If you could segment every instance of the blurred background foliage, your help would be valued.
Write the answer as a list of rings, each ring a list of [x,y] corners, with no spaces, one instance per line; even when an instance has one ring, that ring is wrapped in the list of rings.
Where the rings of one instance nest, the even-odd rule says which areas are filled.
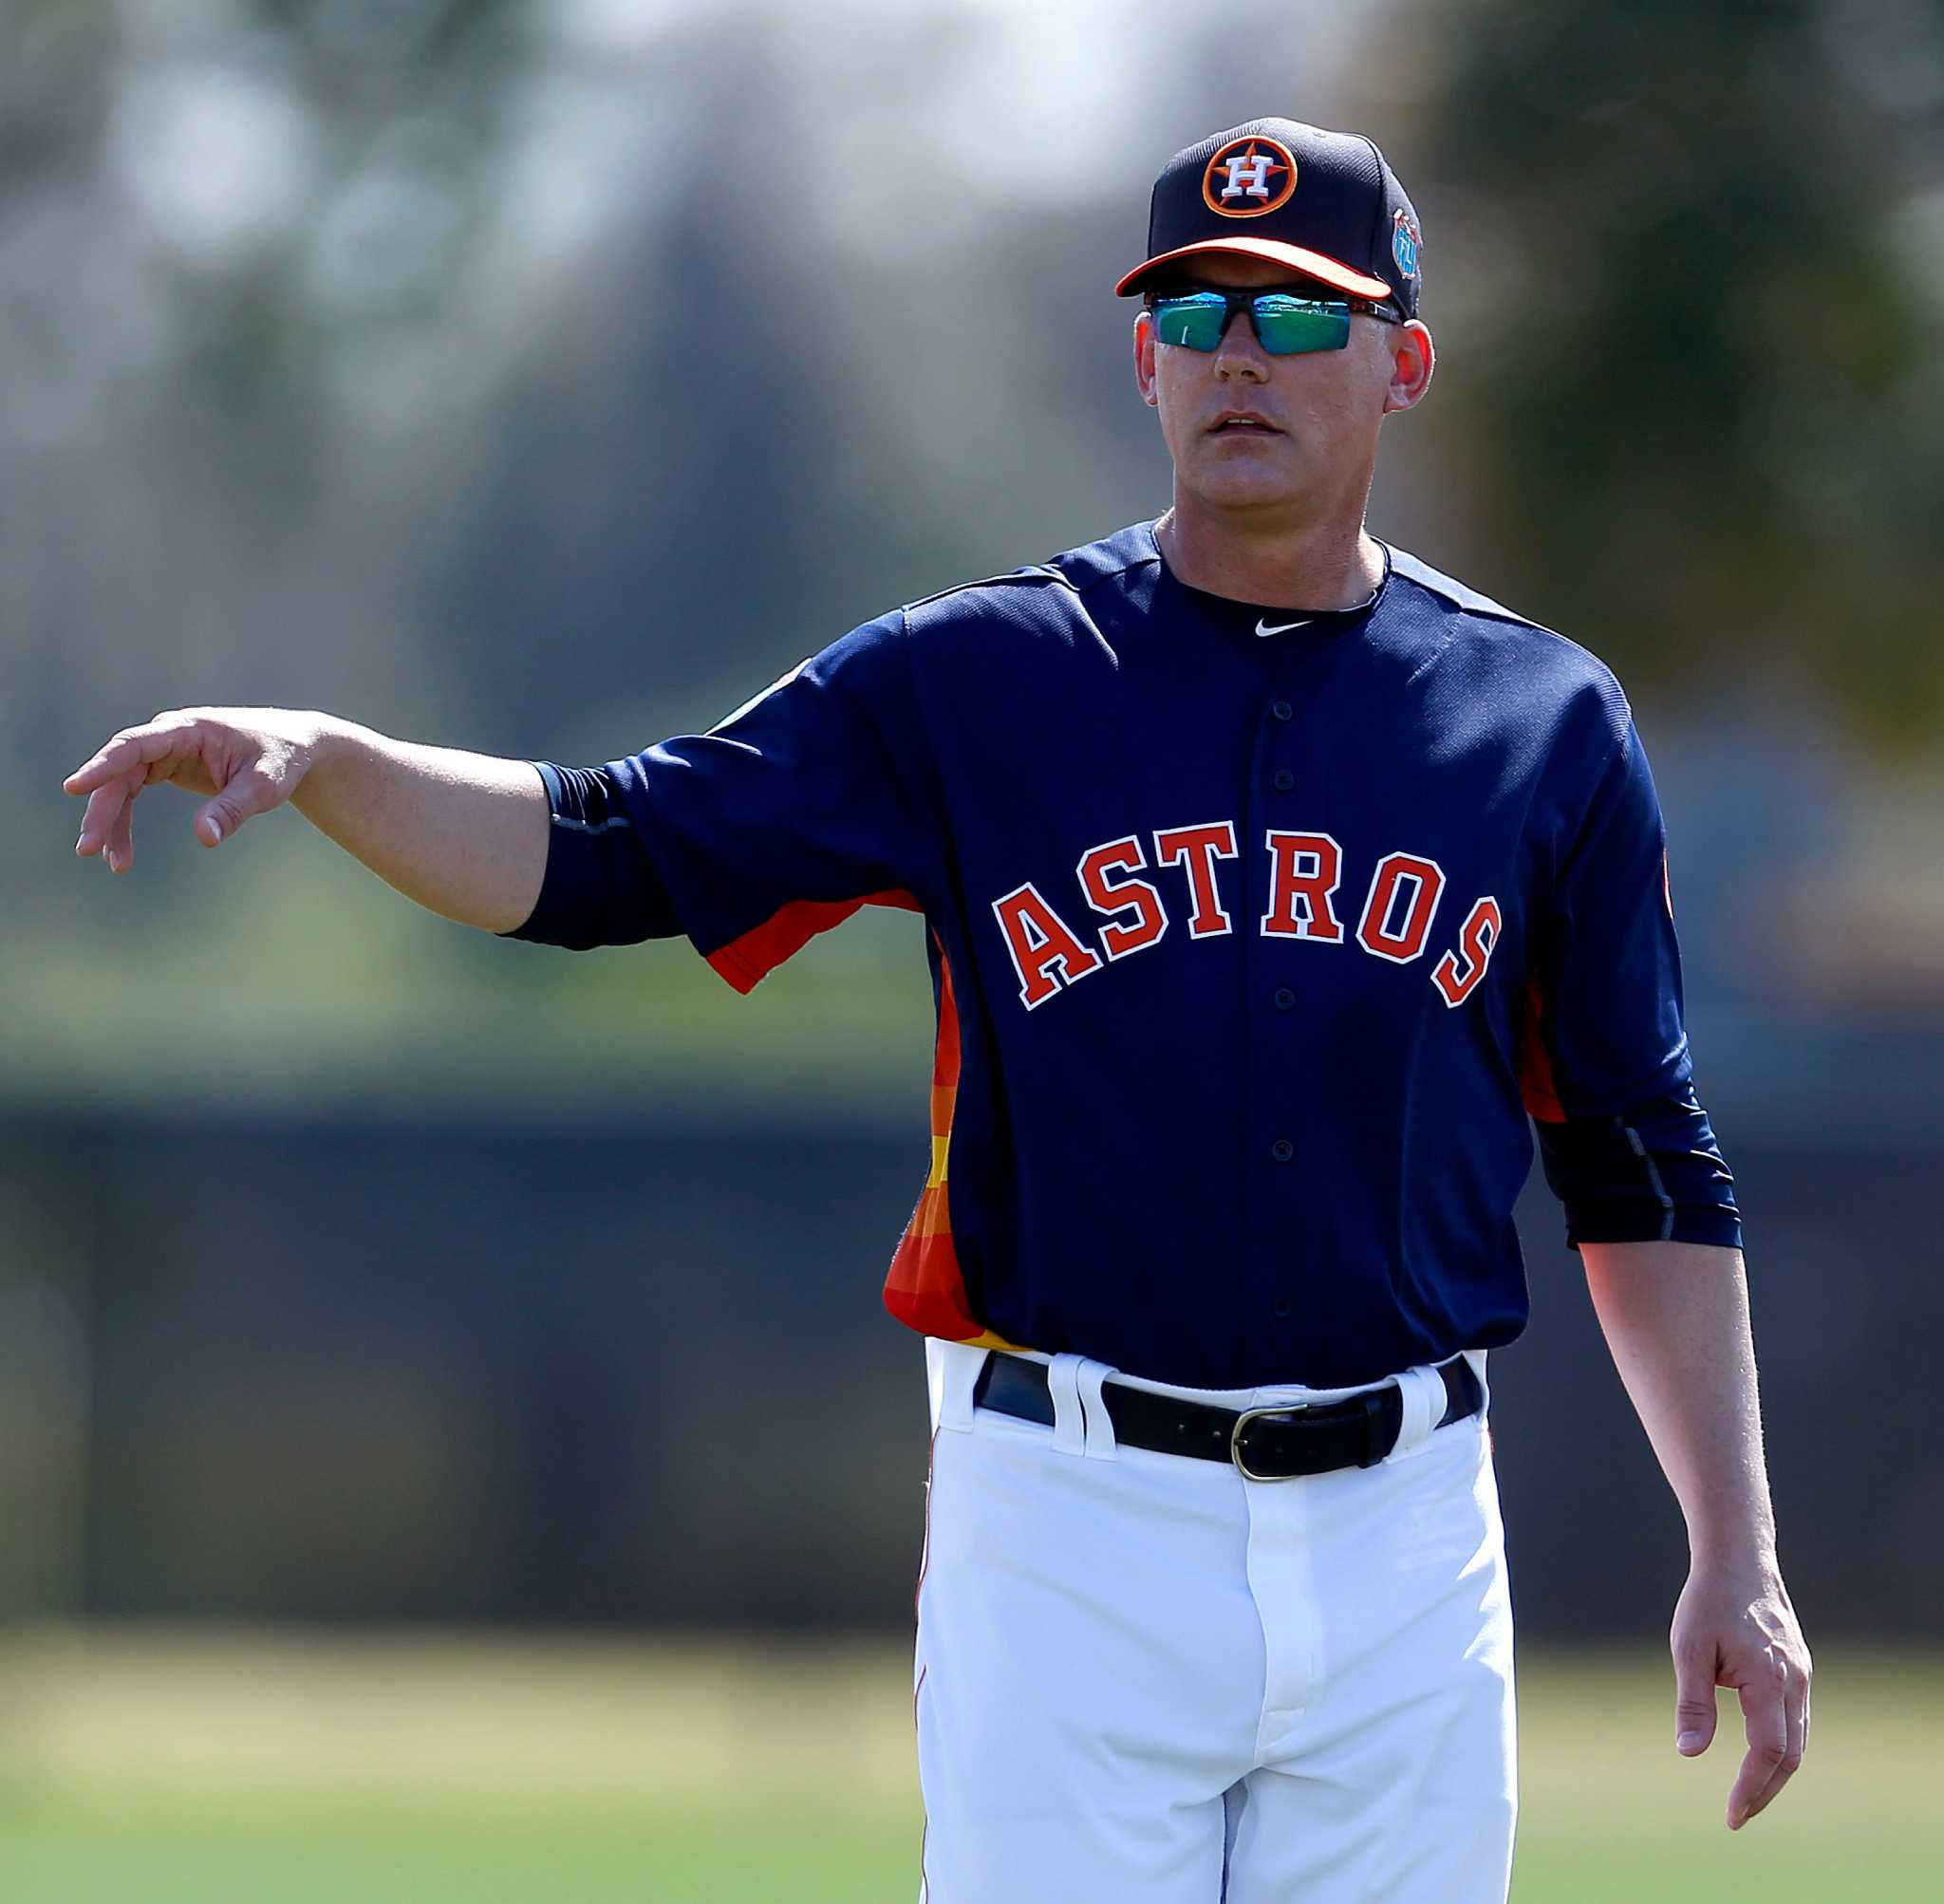
[[[739,1006],[679,946],[571,960],[491,944],[409,912],[290,821],[202,862],[176,795],[144,803],[139,871],[117,889],[66,865],[60,775],[110,730],[170,704],[316,704],[414,737],[513,754],[603,759],[718,717],[796,659],[895,601],[1044,555],[1166,506],[1167,464],[1124,362],[1129,315],[1108,288],[1142,244],[1148,180],[1179,143],[1259,109],[1375,129],[1419,201],[1442,371],[1433,403],[1393,431],[1374,526],[1608,657],[1635,697],[1670,796],[1676,900],[1702,983],[1723,974],[1723,1052],[1732,1058],[1738,1007],[1934,1014],[1944,992],[1944,898],[1924,846],[1938,816],[1937,505],[1944,428],[1944,15],[1905,0],[1735,0],[1567,8],[1393,0],[1251,26],[1189,9],[994,0],[719,8],[670,0],[20,0],[0,18],[0,354],[10,405],[0,445],[0,734],[11,812],[0,865],[20,898],[0,939],[0,1087],[20,1102],[99,1091],[470,1096],[485,1054],[516,1054],[533,1090],[571,1096],[593,1065],[746,1106],[835,1089],[863,1116],[921,1092],[929,1007],[911,921],[860,922]]]
[[[1441,97],[1422,128],[1431,175],[1458,185],[1440,220],[1445,252],[1460,260],[1476,326],[1455,367],[1462,433],[1474,448],[1486,558],[1615,664],[1637,694],[1678,697],[1737,674],[1768,679],[1834,710],[1853,741],[1911,756],[1935,746],[1944,701],[1944,647],[1934,638],[1944,561],[1937,527],[1944,461],[1944,12],[1923,0],[1643,0],[1625,6],[1546,8],[1489,0],[1441,11],[1434,33]]]

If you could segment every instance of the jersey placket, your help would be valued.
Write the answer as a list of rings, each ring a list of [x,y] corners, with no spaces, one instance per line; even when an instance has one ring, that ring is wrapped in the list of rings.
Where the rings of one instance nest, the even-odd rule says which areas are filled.
[[[1273,1342],[1275,1363],[1293,1370],[1302,1366],[1303,1202],[1306,1173],[1297,1112],[1304,1011],[1315,1007],[1293,954],[1306,949],[1262,932],[1269,901],[1266,846],[1270,831],[1299,825],[1301,791],[1307,779],[1301,671],[1280,656],[1262,695],[1247,781],[1242,846],[1243,877],[1237,928],[1243,937],[1243,1020],[1247,1085],[1244,1128],[1243,1334]]]

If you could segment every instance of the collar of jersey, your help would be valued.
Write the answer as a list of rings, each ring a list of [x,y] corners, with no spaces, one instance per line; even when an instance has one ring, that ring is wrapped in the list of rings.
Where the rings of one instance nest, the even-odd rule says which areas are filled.
[[[1360,625],[1381,601],[1391,583],[1393,569],[1391,546],[1379,541],[1383,553],[1383,572],[1376,587],[1365,600],[1350,607],[1331,609],[1308,609],[1268,606],[1216,594],[1187,584],[1173,574],[1159,550],[1152,521],[1144,525],[1144,538],[1156,562],[1165,587],[1174,589],[1191,607],[1224,629],[1245,636],[1257,648],[1272,653],[1332,639]],[[1267,623],[1275,632],[1265,636],[1257,631],[1260,623]],[[1298,621],[1301,626],[1285,625]]]

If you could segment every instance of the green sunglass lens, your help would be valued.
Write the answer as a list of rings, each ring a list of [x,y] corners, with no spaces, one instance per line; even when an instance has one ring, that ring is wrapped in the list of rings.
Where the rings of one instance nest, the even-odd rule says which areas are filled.
[[[1256,332],[1264,351],[1272,356],[1345,348],[1351,328],[1348,305],[1273,295],[1257,298],[1254,305]]]
[[[1270,293],[1252,299],[1254,329],[1262,348],[1267,354],[1281,355],[1343,348],[1349,340],[1350,311],[1347,304]],[[1154,311],[1157,340],[1166,345],[1181,345],[1201,352],[1212,352],[1220,345],[1230,301],[1215,293],[1190,293],[1158,300]]]
[[[1158,300],[1154,314],[1157,339],[1164,344],[1182,346],[1206,353],[1216,349],[1221,338],[1227,310],[1226,301],[1218,296],[1198,294]]]

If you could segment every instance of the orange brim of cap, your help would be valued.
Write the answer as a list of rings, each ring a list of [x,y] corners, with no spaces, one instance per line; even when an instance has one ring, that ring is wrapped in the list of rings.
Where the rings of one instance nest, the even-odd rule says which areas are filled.
[[[1147,281],[1163,267],[1197,255],[1223,254],[1249,257],[1282,266],[1351,294],[1374,300],[1389,299],[1395,294],[1390,285],[1325,255],[1274,239],[1237,236],[1204,240],[1152,257],[1125,275],[1115,286],[1115,296],[1130,296],[1143,289]]]

